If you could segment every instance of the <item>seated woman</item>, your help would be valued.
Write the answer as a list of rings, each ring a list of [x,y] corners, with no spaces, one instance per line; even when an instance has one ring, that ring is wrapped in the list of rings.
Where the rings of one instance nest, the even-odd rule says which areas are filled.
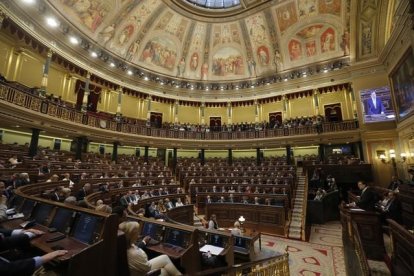
[[[124,222],[119,225],[119,230],[124,231],[127,244],[127,250],[128,264],[131,276],[144,275],[151,270],[157,269],[161,269],[161,275],[170,275],[174,276],[178,275],[182,275],[174,265],[171,261],[167,255],[161,255],[149,260],[145,252],[140,248],[145,247],[147,236],[139,245],[139,248],[136,244],[139,234],[139,223],[134,221],[127,221],[129,222]]]
[[[234,224],[234,228],[231,229],[231,234],[236,235],[241,235],[241,225],[239,221],[236,221]]]

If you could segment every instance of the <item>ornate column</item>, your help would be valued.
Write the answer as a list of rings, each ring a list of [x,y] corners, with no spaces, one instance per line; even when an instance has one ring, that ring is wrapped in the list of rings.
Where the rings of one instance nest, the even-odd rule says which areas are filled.
[[[177,162],[177,148],[173,148],[173,155],[172,160],[173,172],[175,173]]]
[[[50,49],[49,49],[45,63],[43,67],[43,75],[41,83],[41,86],[39,90],[39,96],[44,97],[46,96],[46,90],[48,83],[48,76],[51,60],[53,53],[54,52]]]
[[[144,148],[144,161],[147,162],[148,162],[149,152],[149,148],[150,147],[146,146]]]
[[[116,117],[120,118],[122,116],[122,112],[121,108],[123,93],[123,88],[120,86],[117,91],[118,91],[118,100],[117,104]]]
[[[228,149],[228,164],[231,165],[232,163],[232,149]]]
[[[325,151],[324,144],[319,144],[318,151],[318,155],[321,162],[324,162],[325,156]]]
[[[29,152],[29,156],[32,157],[36,155],[37,153],[38,144],[40,131],[42,130],[34,128],[32,130],[31,143],[30,141]]]
[[[88,141],[87,137],[83,136],[76,138],[76,146],[75,159],[77,160],[81,160],[82,158],[82,153],[86,153],[88,142]]]
[[[349,86],[349,87],[348,91],[351,99],[352,105],[353,114],[353,118],[357,120],[358,118],[357,110],[356,105],[355,94],[351,83]]]
[[[232,123],[232,105],[230,101],[228,102],[227,103],[227,112],[228,118],[227,123],[230,124]]]
[[[258,100],[256,99],[254,100],[255,110],[255,122],[258,123],[259,121],[259,107]]]
[[[117,162],[118,152],[118,146],[121,144],[117,141],[116,141],[114,142],[113,143],[112,159],[112,161],[113,161]]]
[[[147,120],[150,120],[151,112],[151,108],[152,98],[153,97],[149,96],[147,98]]]
[[[319,94],[318,89],[314,89],[313,94],[315,111],[315,115],[319,115]]]
[[[292,156],[291,147],[290,145],[286,145],[286,161],[288,165],[291,165],[292,163]]]
[[[283,95],[282,99],[283,107],[283,119],[287,119],[288,107],[288,98],[287,100],[286,95]]]
[[[178,123],[178,112],[179,102],[177,99],[174,104],[174,122],[177,123]]]
[[[91,74],[88,72],[87,71],[87,75],[85,83],[85,88],[82,102],[81,111],[86,113],[87,111],[88,103],[88,99],[90,92],[89,87]]]
[[[201,124],[205,124],[205,103],[204,100],[201,104],[200,109],[201,120]]]
[[[262,149],[258,148],[256,150],[256,159],[257,165],[260,165],[261,163],[261,150]]]
[[[205,162],[205,149],[201,149],[200,154],[200,161],[202,166],[204,166]]]

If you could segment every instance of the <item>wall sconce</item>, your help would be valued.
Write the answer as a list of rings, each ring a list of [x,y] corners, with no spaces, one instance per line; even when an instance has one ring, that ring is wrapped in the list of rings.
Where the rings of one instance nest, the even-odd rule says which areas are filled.
[[[382,163],[387,163],[385,154],[380,154],[379,158],[381,159]]]

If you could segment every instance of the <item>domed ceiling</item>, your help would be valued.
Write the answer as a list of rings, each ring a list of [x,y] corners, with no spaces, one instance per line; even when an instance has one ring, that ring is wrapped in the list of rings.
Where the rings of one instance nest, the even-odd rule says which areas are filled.
[[[191,2],[213,2],[211,1],[149,0],[55,0],[48,2],[64,17],[74,25],[78,30],[105,50],[135,66],[175,78],[215,81],[249,79],[273,74],[312,63],[317,63],[349,55],[349,0],[276,0],[272,1],[242,0],[239,5],[225,9],[210,9],[201,7]]]

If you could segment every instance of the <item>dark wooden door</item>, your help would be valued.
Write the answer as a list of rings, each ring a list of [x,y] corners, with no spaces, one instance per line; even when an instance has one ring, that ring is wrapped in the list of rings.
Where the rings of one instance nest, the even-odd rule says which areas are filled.
[[[162,118],[163,114],[162,113],[152,112],[151,111],[150,118],[150,123],[152,127],[162,128]]]
[[[210,130],[213,131],[220,131],[221,129],[221,117],[210,117]]]
[[[337,122],[342,121],[342,112],[340,103],[334,103],[336,104],[325,105],[324,108],[325,117],[327,121],[332,122]]]
[[[273,128],[275,125],[277,121],[279,125],[282,123],[282,112],[272,112],[274,113],[269,113],[269,124],[270,128]]]

